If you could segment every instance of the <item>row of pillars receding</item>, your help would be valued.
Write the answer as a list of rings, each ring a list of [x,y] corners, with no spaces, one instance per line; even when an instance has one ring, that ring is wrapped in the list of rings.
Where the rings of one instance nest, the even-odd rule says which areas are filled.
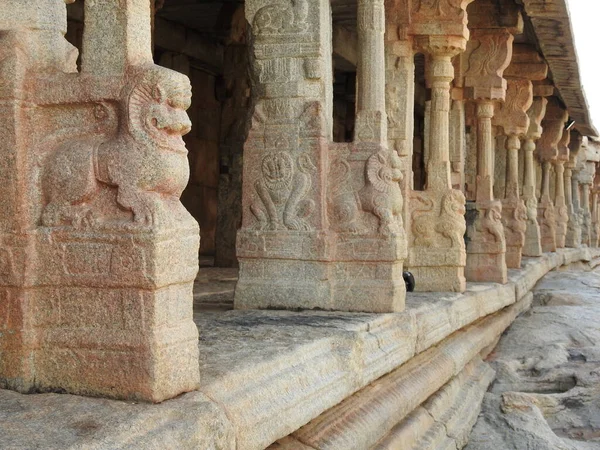
[[[506,269],[520,266],[521,255],[536,256],[562,245],[597,245],[597,192],[591,190],[596,164],[577,156],[579,137],[564,131],[567,114],[545,81],[547,67],[536,51],[512,43],[521,23],[518,8],[505,10],[499,27],[485,8],[495,2],[480,0],[467,19],[466,0],[459,8],[448,2],[420,2],[405,10],[406,3],[360,0],[357,7],[358,85],[356,133],[352,143],[332,143],[332,28],[330,0],[296,0],[280,3],[246,0],[245,10],[252,34],[250,53],[255,108],[244,151],[243,222],[236,239],[241,272],[235,295],[235,308],[312,309],[387,313],[405,310],[404,268],[414,272],[419,290],[463,292],[467,280],[506,282]],[[86,1],[81,73],[76,71],[76,52],[66,41],[66,0],[5,0],[0,21],[0,172],[4,180],[0,194],[0,387],[26,392],[53,391],[158,402],[199,387],[198,330],[192,319],[192,286],[198,267],[198,226],[178,200],[190,174],[182,135],[191,129],[185,110],[190,104],[191,91],[188,78],[152,63],[150,3],[146,0]],[[426,189],[415,192],[412,186],[414,53],[426,54],[427,109],[425,143]],[[503,197],[493,196],[498,174],[494,130],[507,137]]]

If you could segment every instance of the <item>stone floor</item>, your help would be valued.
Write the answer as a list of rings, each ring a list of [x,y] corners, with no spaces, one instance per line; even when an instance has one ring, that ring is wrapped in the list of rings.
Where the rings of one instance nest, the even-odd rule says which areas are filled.
[[[534,302],[531,310],[517,319],[500,341],[498,346],[488,359],[498,376],[484,399],[482,412],[474,429],[467,450],[583,450],[600,449],[600,268],[592,272],[556,272],[548,274],[534,291]]]
[[[235,285],[238,278],[238,268],[224,268],[214,267],[212,263],[212,259],[208,257],[202,257],[200,260],[200,269],[194,284],[194,311],[224,311],[233,309],[233,300]]]
[[[522,299],[542,277],[552,270],[581,259],[589,261],[600,256],[597,250],[563,250],[559,252],[525,260],[523,269],[510,271],[508,285],[469,283],[466,293],[413,293],[408,296],[406,312],[395,314],[359,314],[313,311],[222,311],[229,307],[236,272],[202,268],[197,283],[194,319],[199,327],[201,386],[200,391],[185,394],[159,405],[139,404],[58,394],[21,395],[13,392],[0,390],[0,449],[165,449],[261,450],[298,429],[342,401],[465,327]]]

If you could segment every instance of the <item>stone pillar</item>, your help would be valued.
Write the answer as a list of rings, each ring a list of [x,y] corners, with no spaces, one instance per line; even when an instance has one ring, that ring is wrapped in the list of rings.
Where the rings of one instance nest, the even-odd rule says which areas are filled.
[[[578,184],[573,172],[576,168],[576,162],[578,154],[582,144],[582,135],[575,131],[571,133],[569,160],[565,165],[564,179],[566,203],[568,216],[567,232],[565,240],[566,247],[577,248],[581,245],[581,226],[578,208],[579,201],[576,206],[575,196],[579,197],[579,192]]]
[[[159,402],[199,387],[198,332],[192,318],[192,284],[197,272],[198,226],[178,200],[189,176],[187,152],[181,138],[191,127],[185,111],[192,95],[188,78],[153,64],[150,46],[150,3],[144,0],[86,3],[82,74],[74,73],[77,53],[64,39],[66,20],[65,0],[7,0],[0,18],[0,129],[5,183],[0,223],[3,245],[0,291],[0,386],[25,392],[62,390],[70,393]]]
[[[466,261],[464,238],[465,228],[465,195],[459,190],[452,189],[450,146],[450,117],[451,85],[455,75],[452,58],[465,50],[469,32],[466,26],[466,7],[472,0],[460,3],[459,7],[441,8],[434,2],[421,2],[411,15],[411,22],[408,33],[414,37],[416,49],[426,55],[426,81],[431,100],[427,102],[425,122],[426,184],[424,191],[412,191],[410,201],[410,211],[411,215],[409,267],[417,279],[417,289],[424,291],[448,291],[463,292],[466,287],[464,268]]]
[[[404,309],[405,287],[402,274],[407,245],[402,220],[403,198],[399,183],[402,179],[401,162],[397,152],[387,148],[384,65],[384,10],[382,1],[360,3],[358,13],[359,51],[359,100],[355,142],[350,144],[331,144],[332,96],[331,27],[330,4],[329,0],[297,0],[286,5],[264,5],[263,1],[251,0],[245,3],[247,21],[251,24],[254,80],[255,109],[251,127],[244,151],[243,222],[237,241],[240,275],[234,299],[236,308],[318,309],[373,312],[396,312]]]
[[[556,248],[564,248],[567,230],[568,219],[567,208],[565,199],[564,178],[564,161],[557,160],[559,161],[554,162],[555,178],[555,200],[554,202],[556,214]]]
[[[512,53],[513,36],[505,29],[486,30],[482,29],[473,33],[466,55],[469,67],[465,76],[465,86],[470,93],[469,97],[476,102],[477,130],[477,179],[475,204],[467,204],[467,263],[465,271],[467,280],[507,283],[506,244],[502,221],[502,203],[493,198],[493,183],[494,179],[493,164],[494,159],[493,148],[492,119],[494,115],[495,103],[504,100],[506,91],[506,81],[502,77],[503,72],[509,64]]]
[[[523,147],[524,151],[523,192],[523,199],[526,205],[527,211],[527,220],[523,253],[524,256],[537,257],[542,255],[541,238],[541,233],[537,218],[538,199],[536,193],[537,186],[534,153],[536,149],[536,142],[541,138],[543,130],[541,124],[546,112],[547,98],[536,96],[532,105],[527,113],[530,120],[530,125],[525,137],[525,141]]]
[[[588,183],[586,179],[585,182],[581,183],[581,189],[582,193],[581,200],[581,206],[583,219],[582,230],[582,244],[589,246],[591,246],[591,241],[592,233],[591,226],[592,228],[591,210],[590,212],[591,183]]]
[[[358,0],[357,17],[358,45],[356,122],[355,127],[355,142],[370,142],[387,143],[387,117],[385,103],[385,56],[384,49],[385,13],[383,0]]]
[[[572,180],[572,184],[573,206],[574,214],[577,219],[579,233],[575,236],[574,247],[578,247],[582,245],[583,241],[584,232],[583,227],[583,211],[581,207],[581,191],[579,179],[579,170],[573,174]]]
[[[431,92],[428,133],[425,138],[428,142],[428,156],[426,165],[427,177],[425,192],[413,192],[411,199],[412,237],[409,259],[409,267],[419,281],[418,289],[424,291],[448,291],[463,292],[467,286],[464,271],[466,257],[463,237],[465,232],[464,211],[465,198],[460,191],[452,189],[450,172],[449,143],[450,84],[454,75],[451,58],[455,48],[449,42],[442,46],[440,41],[431,46],[431,39],[425,37],[418,40],[423,51],[428,54],[427,82]]]
[[[554,194],[554,204],[556,216],[556,244],[557,248],[564,248],[565,246],[569,218],[565,190],[564,179],[565,165],[569,160],[569,151],[570,131],[564,130],[561,139],[558,144],[558,156],[556,161],[554,161],[555,183]]]
[[[530,119],[527,113],[533,102],[533,87],[530,80],[508,79],[508,85],[505,103],[499,108],[493,122],[500,127],[508,138],[506,140],[506,177],[504,198],[502,202],[502,221],[504,229],[506,242],[506,263],[508,268],[521,268],[522,249],[525,243],[525,233],[527,229],[527,211],[524,201],[520,199],[519,176],[519,151],[521,147],[521,137],[525,136],[529,128]]]
[[[590,246],[595,248],[598,247],[599,237],[600,239],[599,231],[600,223],[598,203],[598,190],[595,188],[592,192],[592,200],[591,198],[592,209],[591,213],[592,217],[591,238]]]
[[[556,97],[550,97],[546,110],[546,114],[542,123],[543,133],[541,138],[538,142],[538,153],[540,161],[542,165],[542,185],[538,210],[538,223],[540,224],[542,248],[544,252],[556,251],[556,212],[553,200],[550,195],[550,170],[553,163],[559,157],[558,144],[563,135],[564,125],[568,117],[567,113],[561,106]]]

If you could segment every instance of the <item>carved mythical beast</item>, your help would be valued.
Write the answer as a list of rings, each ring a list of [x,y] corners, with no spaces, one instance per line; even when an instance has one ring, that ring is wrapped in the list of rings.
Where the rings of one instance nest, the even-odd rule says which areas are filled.
[[[401,160],[395,150],[381,149],[367,160],[365,171],[366,184],[359,192],[359,197],[362,210],[373,213],[379,220],[379,232],[385,235],[400,233],[403,229],[402,215],[403,203],[402,193],[399,183],[404,178],[401,169]]]
[[[466,230],[465,213],[465,196],[460,190],[450,190],[441,198],[441,206],[439,209],[435,206],[438,204],[433,198],[425,197],[428,193],[420,193],[414,199],[424,204],[426,208],[416,208],[413,213],[412,218],[412,229],[414,237],[414,245],[420,247],[430,247],[437,246],[441,247],[444,245],[438,237],[440,235],[446,238],[449,242],[451,248],[459,248],[464,245],[464,235]]]
[[[292,32],[299,32],[303,31],[307,28],[308,6],[308,0],[290,0],[284,2],[284,4],[277,3],[268,5],[258,10],[254,18],[253,24],[256,34],[261,34],[266,33],[270,34]]]
[[[191,123],[185,111],[191,104],[191,87],[187,76],[158,66],[147,66],[134,69],[130,72],[119,102],[119,127],[117,135],[107,140],[90,139],[66,143],[50,156],[43,172],[43,188],[47,203],[42,216],[43,225],[50,226],[70,224],[77,226],[91,226],[110,209],[96,201],[101,191],[107,187],[116,188],[116,201],[120,209],[132,212],[134,224],[154,225],[158,217],[168,217],[169,211],[161,211],[166,201],[177,201],[189,179],[189,167],[186,148],[182,136],[190,131]]]

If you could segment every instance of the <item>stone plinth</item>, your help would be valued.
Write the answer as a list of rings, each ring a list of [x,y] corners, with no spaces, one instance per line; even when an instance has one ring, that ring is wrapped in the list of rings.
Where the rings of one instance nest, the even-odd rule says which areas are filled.
[[[522,252],[525,242],[525,237],[527,229],[527,220],[528,218],[527,209],[523,201],[517,198],[510,198],[502,201],[502,223],[504,228],[506,243],[506,264],[507,268],[520,268],[522,256]]]
[[[507,283],[506,246],[502,221],[502,202],[494,200],[489,202],[467,202],[466,219],[467,223],[467,251],[468,255],[465,275],[469,281],[484,281],[502,283]]]
[[[548,199],[543,198],[540,202],[538,208],[538,222],[540,226],[541,238],[541,243],[543,252],[551,252],[556,251],[556,218],[554,204]]]

